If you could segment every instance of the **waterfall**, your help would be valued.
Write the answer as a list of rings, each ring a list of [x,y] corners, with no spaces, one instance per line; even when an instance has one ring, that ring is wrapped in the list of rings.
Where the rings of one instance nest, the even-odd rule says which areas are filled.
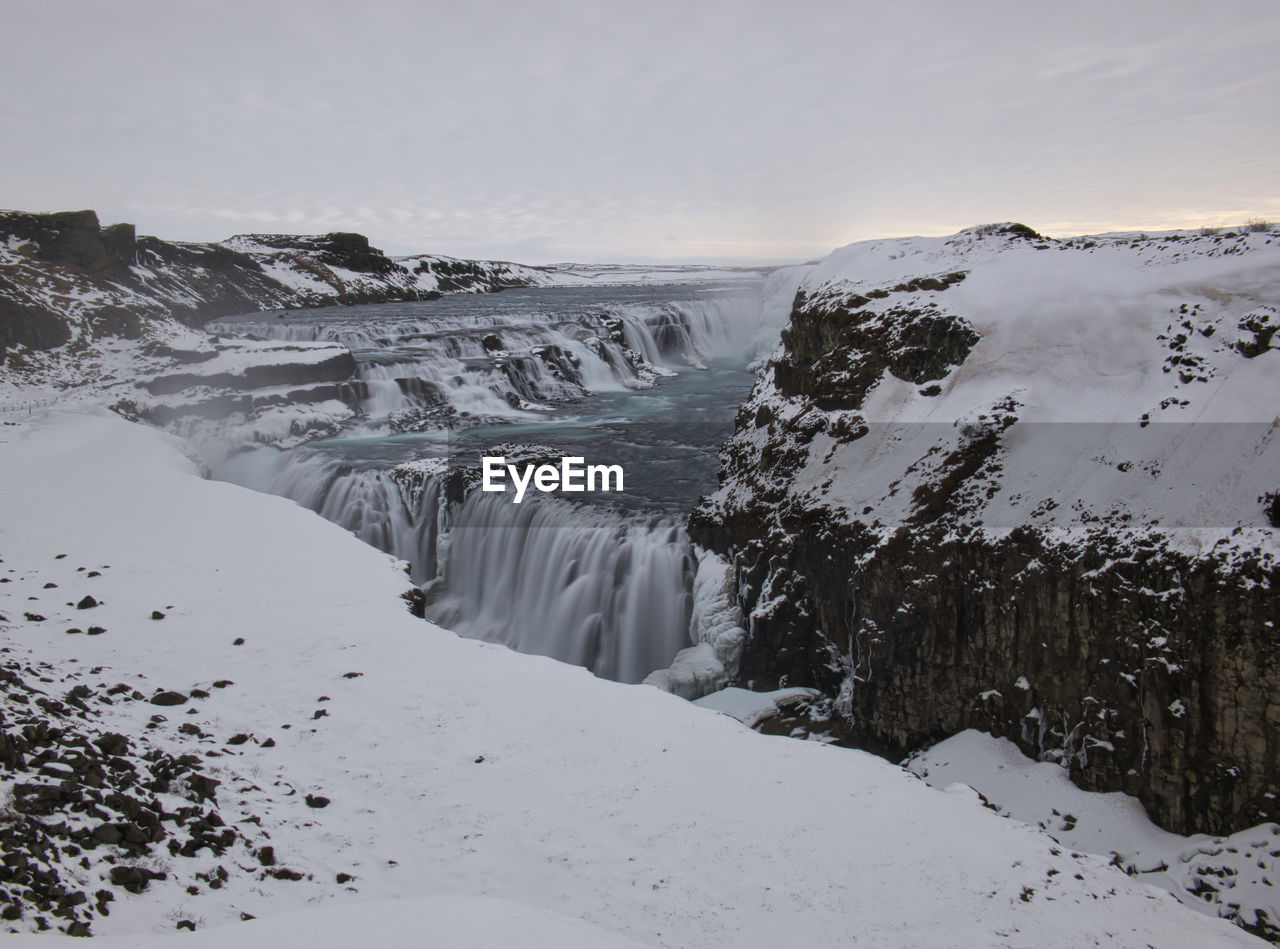
[[[427,618],[459,633],[583,666],[602,677],[637,683],[689,644],[692,579],[696,566],[684,527],[659,519],[636,523],[608,513],[581,511],[564,502],[540,499],[514,506],[506,496],[472,491],[460,505],[447,504],[445,464],[398,466],[384,470],[354,467],[316,452],[265,448],[235,456],[219,476],[296,501],[410,565],[410,578],[431,592]]]
[[[428,618],[470,637],[502,643],[520,651],[545,655],[586,667],[599,676],[626,682],[638,682],[655,669],[666,666],[680,649],[688,645],[692,579],[696,566],[683,527],[661,522],[642,524],[595,519],[560,502],[512,504],[505,497],[473,493],[461,508],[450,535],[448,560],[427,612]]]
[[[543,497],[514,506],[508,497],[468,489],[465,472],[447,465],[447,431],[480,423],[546,421],[557,408],[602,394],[648,389],[662,377],[727,356],[740,359],[761,324],[760,298],[753,288],[711,292],[680,288],[686,298],[673,301],[650,288],[610,292],[614,300],[591,294],[508,293],[437,301],[309,311],[274,319],[256,315],[215,321],[210,330],[284,340],[338,342],[353,350],[360,380],[350,387],[361,415],[343,438],[284,450],[266,447],[234,453],[219,465],[216,476],[296,501],[410,565],[410,577],[428,593],[427,617],[462,634],[584,666],[602,677],[637,683],[688,646],[695,561],[684,527],[671,518],[621,514]]]
[[[687,300],[601,304],[555,312],[519,307],[479,314],[446,308],[428,317],[432,303],[399,304],[320,311],[301,318],[265,319],[258,315],[214,321],[210,330],[283,340],[338,342],[350,348],[357,361],[360,384],[356,389],[367,426],[403,428],[407,412],[418,429],[427,422],[454,425],[480,419],[516,419],[600,392],[649,387],[677,366],[701,367],[716,357],[741,352],[760,321],[758,295],[743,292],[709,294]],[[400,306],[401,316],[385,315]]]

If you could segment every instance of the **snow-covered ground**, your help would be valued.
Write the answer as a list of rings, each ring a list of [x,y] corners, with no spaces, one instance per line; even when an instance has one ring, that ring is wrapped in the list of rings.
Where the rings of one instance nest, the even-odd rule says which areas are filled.
[[[194,696],[158,721],[149,702],[88,700],[99,726],[200,756],[219,786],[221,815],[301,879],[273,876],[243,841],[223,855],[145,857],[168,875],[136,896],[121,892],[93,931],[129,946],[191,920],[212,944],[429,944],[432,937],[452,945],[609,945],[588,925],[632,944],[655,946],[1219,946],[1256,944],[1252,936],[1186,908],[1095,858],[990,812],[967,787],[935,788],[873,756],[817,743],[768,738],[659,690],[598,680],[583,670],[459,637],[411,617],[399,597],[408,582],[393,560],[290,502],[204,479],[176,439],[94,409],[66,405],[0,426],[0,576],[0,634],[11,658],[44,663],[42,682],[76,674],[94,697],[115,681]],[[104,845],[64,868],[101,887],[111,847]],[[89,594],[101,636],[66,635],[90,615],[72,605]],[[205,885],[218,864],[229,870],[224,884]]]
[[[1185,902],[1215,916],[1233,906],[1246,921],[1253,922],[1259,910],[1272,922],[1280,917],[1280,824],[1261,825],[1226,837],[1174,835],[1154,825],[1136,799],[1122,793],[1090,793],[1074,785],[1061,765],[1029,760],[1012,742],[968,729],[912,757],[907,766],[933,786],[944,788],[958,782],[977,789],[1002,815],[1040,828],[1069,848],[1112,857],[1114,863],[1129,873],[1177,894]]]

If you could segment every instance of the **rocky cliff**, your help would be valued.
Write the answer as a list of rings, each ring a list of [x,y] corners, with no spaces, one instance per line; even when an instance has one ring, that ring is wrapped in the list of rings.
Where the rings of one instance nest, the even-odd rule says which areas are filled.
[[[733,565],[735,596],[748,627],[736,679],[757,688],[814,685],[831,695],[852,736],[863,746],[896,756],[972,726],[1011,739],[1030,755],[1062,763],[1082,787],[1136,794],[1159,823],[1177,832],[1228,832],[1280,817],[1280,657],[1274,512],[1280,456],[1275,434],[1280,378],[1270,342],[1280,302],[1280,235],[1270,231],[1049,240],[1018,224],[971,229],[950,238],[868,242],[838,250],[802,279],[781,345],[742,410],[722,460],[722,485],[691,517],[690,535]]]
[[[433,298],[448,292],[488,292],[516,286],[535,286],[556,281],[548,270],[502,262],[472,261],[429,255],[392,259],[371,246],[364,235],[338,232],[319,236],[242,235],[221,243],[183,243],[136,236],[133,224],[117,224],[102,228],[94,211],[42,214],[0,211],[0,352],[18,345],[45,350],[79,338],[139,335],[143,319],[173,317],[192,327],[218,316],[262,310]]]

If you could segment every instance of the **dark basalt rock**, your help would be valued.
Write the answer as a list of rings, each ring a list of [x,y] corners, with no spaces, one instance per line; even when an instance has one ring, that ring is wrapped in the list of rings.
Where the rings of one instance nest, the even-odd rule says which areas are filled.
[[[39,257],[52,263],[65,264],[89,271],[106,271],[113,262],[112,255],[103,241],[98,216],[91,210],[41,214],[11,212],[0,215],[0,236],[32,241],[36,246]],[[120,248],[121,236],[117,230],[111,237],[112,247]]]
[[[193,373],[177,373],[158,377],[145,383],[146,390],[153,394],[171,394],[196,386],[225,387],[251,389],[282,385],[293,385],[346,380],[356,373],[356,363],[350,352],[342,352],[324,360],[313,362],[288,362],[248,365],[242,374],[224,373],[203,374]],[[324,397],[329,398],[333,392],[325,392]]]
[[[119,886],[133,893],[140,893],[145,890],[152,880],[166,880],[166,874],[143,867],[133,866],[118,866],[112,868],[109,873],[109,877],[112,884]]]
[[[821,410],[858,409],[870,388],[887,372],[909,382],[921,384],[941,379],[967,356],[980,337],[963,318],[929,306],[917,307],[893,306],[884,310],[856,309],[870,301],[869,296],[856,297],[840,306],[809,307],[802,292],[797,297],[789,326],[783,331],[784,355],[772,366],[777,386],[784,395],[808,397]]]
[[[72,337],[66,321],[53,314],[20,304],[3,295],[4,278],[0,275],[0,352],[19,345],[38,350],[50,349],[64,344]]]
[[[157,693],[150,698],[150,703],[159,706],[175,706],[185,704],[188,700],[187,696],[179,692],[170,690],[166,690]]]

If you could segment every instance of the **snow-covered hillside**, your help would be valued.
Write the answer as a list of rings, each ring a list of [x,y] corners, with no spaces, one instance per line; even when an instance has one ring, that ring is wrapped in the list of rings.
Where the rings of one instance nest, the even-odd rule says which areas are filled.
[[[12,929],[68,924],[68,915],[123,943],[183,926],[209,930],[214,943],[313,945],[316,932],[367,932],[386,943],[419,941],[436,926],[456,945],[484,945],[520,926],[519,944],[550,945],[581,922],[640,945],[692,947],[804,945],[1217,946],[1252,944],[1252,936],[1191,911],[1096,859],[991,813],[964,787],[937,790],[867,753],[755,734],[735,721],[651,688],[598,681],[583,670],[458,637],[409,616],[400,597],[408,582],[392,560],[288,501],[205,480],[173,438],[97,410],[67,407],[0,426],[0,520],[6,748],[17,747],[9,722],[43,713],[51,726],[152,750],[129,765],[155,784],[129,790],[161,819],[137,844],[116,796],[99,801],[78,753],[65,749],[3,759],[6,853],[40,837],[42,856],[5,865],[38,872],[37,886],[62,886],[62,916],[27,903],[12,868],[1,884]],[[196,842],[170,851],[184,807],[217,810]],[[201,782],[157,773],[166,754],[205,775]]]
[[[1128,526],[1156,523],[1163,527],[1270,526],[1261,496],[1280,487],[1274,475],[1280,457],[1272,432],[1280,402],[1280,376],[1269,353],[1280,318],[1280,234],[1268,232],[1057,242],[975,228],[945,239],[914,238],[853,244],[825,258],[803,281],[788,346],[745,410],[777,421],[742,429],[737,442],[762,444],[776,425],[813,431],[803,466],[786,472],[785,491],[851,519],[865,515],[886,537],[922,510],[916,488],[936,477],[952,454],[999,430],[1001,471],[966,481],[967,503],[952,508],[971,522],[1006,528],[1022,523],[1079,528],[1119,512]],[[724,499],[755,488],[746,482],[726,488]],[[858,438],[843,437],[841,427],[860,425]]]

